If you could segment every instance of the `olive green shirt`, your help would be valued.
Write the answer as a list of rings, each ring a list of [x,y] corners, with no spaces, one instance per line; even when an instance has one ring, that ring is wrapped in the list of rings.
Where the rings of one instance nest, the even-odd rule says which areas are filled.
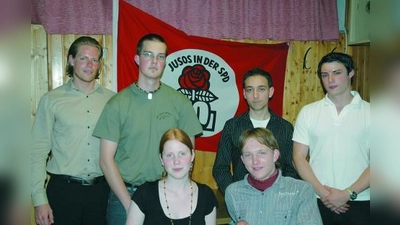
[[[93,135],[119,144],[118,145],[114,160],[124,181],[136,185],[140,185],[147,181],[154,181],[160,178],[163,170],[161,164],[159,156],[159,145],[161,137],[169,128],[179,128],[185,131],[190,137],[202,133],[202,128],[190,100],[182,94],[169,86],[162,84],[159,90],[153,93],[152,99],[148,99],[148,94],[138,89],[134,83],[110,99],[103,111],[94,130]]]
[[[83,178],[91,178],[103,175],[99,165],[99,156],[100,140],[92,135],[93,129],[103,108],[106,103],[115,93],[105,88],[101,87],[96,83],[94,90],[88,95],[74,87],[71,78],[67,83],[43,95],[39,103],[31,134],[31,193],[33,202],[35,206],[48,203],[45,187],[46,170],[50,173],[68,175]],[[52,153],[47,164],[46,163],[49,153]]]

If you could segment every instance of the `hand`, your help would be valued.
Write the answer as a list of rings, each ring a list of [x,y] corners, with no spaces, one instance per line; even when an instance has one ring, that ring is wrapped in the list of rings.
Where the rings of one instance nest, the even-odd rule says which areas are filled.
[[[334,188],[326,186],[324,186],[329,192],[330,194],[322,198],[321,199],[325,206],[331,210],[338,214],[343,213],[349,210],[349,206],[350,205],[346,204],[350,198],[348,192],[345,190],[341,190]]]
[[[42,204],[44,205],[35,206],[35,218],[36,224],[41,225],[49,225],[54,223],[54,219],[52,210],[49,204]]]
[[[321,200],[330,194],[330,192],[328,188],[326,187],[328,186],[321,186],[321,188],[317,189],[316,190],[317,195],[321,198]]]
[[[335,212],[337,214],[346,213],[344,212],[348,211],[350,206],[347,204],[346,204],[342,206],[338,208],[337,208],[334,210],[332,211]]]
[[[240,220],[242,221],[239,221],[235,224],[238,225],[248,225],[250,224],[246,221]]]

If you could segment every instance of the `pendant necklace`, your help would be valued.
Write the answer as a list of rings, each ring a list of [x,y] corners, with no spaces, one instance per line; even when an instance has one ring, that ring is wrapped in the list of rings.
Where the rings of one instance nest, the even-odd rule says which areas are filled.
[[[137,84],[137,82],[135,82],[136,87],[141,91],[145,93],[147,93],[147,97],[150,101],[152,99],[153,95],[153,93],[157,92],[160,88],[161,87],[161,83],[160,81],[159,86],[156,90],[152,91],[148,91],[144,90],[138,86],[140,85]]]
[[[166,206],[168,213],[171,224],[172,225],[174,225],[173,221],[171,217],[171,213],[170,212],[168,203],[167,199],[166,190],[166,181],[164,178],[163,183],[164,187],[163,191],[164,189],[164,194]],[[193,198],[193,186],[191,181],[190,180],[191,192],[190,208],[189,225],[191,225],[192,208]]]

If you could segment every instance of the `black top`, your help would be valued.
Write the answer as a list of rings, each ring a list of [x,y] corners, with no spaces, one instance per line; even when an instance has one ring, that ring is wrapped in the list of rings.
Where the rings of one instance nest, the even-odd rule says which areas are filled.
[[[236,181],[242,180],[248,172],[240,158],[241,154],[241,151],[238,146],[238,141],[241,133],[245,130],[254,128],[249,115],[249,111],[246,112],[238,116],[232,118],[225,123],[220,140],[213,168],[213,175],[220,190],[224,193],[228,185]],[[266,128],[272,131],[278,143],[280,154],[280,158],[278,159],[282,172],[282,176],[289,176],[300,180],[300,178],[293,166],[292,161],[293,144],[292,140],[293,132],[293,125],[284,119],[279,117],[270,110],[269,111],[271,116]],[[230,171],[230,165],[232,161],[233,173],[232,175]]]
[[[154,182],[147,182],[139,186],[137,190],[134,193],[131,199],[137,204],[140,209],[145,215],[144,225],[165,224],[171,224],[170,220],[164,212],[161,206],[160,199],[160,194],[158,190],[158,184],[159,180]],[[206,185],[202,184],[196,182],[198,189],[198,199],[197,204],[194,211],[192,215],[191,222],[192,225],[205,225],[205,216],[212,212],[213,208],[217,206],[217,200],[211,188]],[[179,219],[173,219],[173,223],[176,225],[187,225],[189,222],[189,217]]]

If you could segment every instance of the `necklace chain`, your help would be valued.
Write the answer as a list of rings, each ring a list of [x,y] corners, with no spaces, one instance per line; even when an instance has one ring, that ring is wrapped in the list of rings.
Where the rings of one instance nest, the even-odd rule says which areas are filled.
[[[163,182],[164,188],[163,187],[165,200],[167,210],[168,212],[169,218],[171,222],[171,225],[174,225],[171,215],[167,199],[166,190],[166,181],[164,178]],[[193,185],[191,181],[190,180],[191,192],[190,208],[189,225],[191,225],[192,208],[193,202]]]
[[[152,98],[153,93],[157,92],[161,87],[161,82],[159,82],[159,84],[158,88],[152,91],[147,91],[139,87],[138,82],[135,82],[136,87],[141,91],[148,94],[147,97],[150,101]]]
[[[147,91],[139,87],[138,82],[135,82],[136,87],[141,91],[145,93],[154,93],[156,92],[160,89],[161,85],[161,81],[159,84],[158,88],[152,91]]]

